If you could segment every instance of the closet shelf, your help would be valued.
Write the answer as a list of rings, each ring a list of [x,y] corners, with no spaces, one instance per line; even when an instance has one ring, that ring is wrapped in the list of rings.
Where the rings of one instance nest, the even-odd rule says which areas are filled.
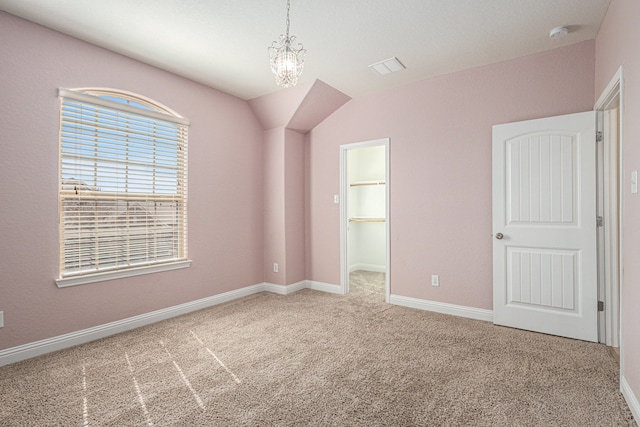
[[[384,180],[375,180],[373,181],[359,181],[351,183],[350,184],[351,187],[362,186],[382,185],[386,185]]]
[[[380,223],[385,222],[385,218],[376,218],[356,217],[351,217],[353,218],[349,218],[349,222],[375,222]]]

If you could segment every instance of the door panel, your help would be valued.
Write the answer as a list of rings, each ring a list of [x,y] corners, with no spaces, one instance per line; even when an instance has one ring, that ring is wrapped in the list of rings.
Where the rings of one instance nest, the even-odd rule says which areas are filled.
[[[494,301],[494,323],[507,326],[591,341],[597,341],[596,187],[595,156],[595,112],[589,112],[557,117],[493,126],[493,217]]]

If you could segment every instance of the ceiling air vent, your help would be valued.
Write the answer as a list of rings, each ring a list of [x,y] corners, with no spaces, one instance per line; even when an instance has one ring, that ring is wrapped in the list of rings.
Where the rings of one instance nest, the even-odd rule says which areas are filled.
[[[392,57],[392,58],[369,65],[369,69],[370,68],[375,71],[380,75],[384,75],[399,71],[406,69],[406,68],[396,57]]]

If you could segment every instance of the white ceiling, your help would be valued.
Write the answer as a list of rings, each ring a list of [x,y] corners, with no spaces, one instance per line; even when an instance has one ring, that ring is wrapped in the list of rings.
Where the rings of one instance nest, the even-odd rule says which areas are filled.
[[[611,0],[291,0],[291,33],[308,49],[301,83],[319,79],[350,96],[354,97],[457,71],[536,53],[595,38]],[[78,38],[173,72],[244,99],[251,99],[278,90],[268,64],[268,46],[285,32],[286,0],[0,0],[0,9]],[[381,77],[368,68],[369,64],[387,59],[396,55],[408,69]],[[549,30],[560,25],[570,26],[569,36],[559,39],[549,39]]]

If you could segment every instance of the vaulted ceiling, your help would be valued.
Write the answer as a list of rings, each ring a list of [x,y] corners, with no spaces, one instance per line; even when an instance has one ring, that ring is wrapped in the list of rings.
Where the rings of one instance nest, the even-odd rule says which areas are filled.
[[[318,79],[351,97],[379,91],[436,76],[544,51],[595,38],[611,0],[291,0],[291,32],[307,50],[304,72],[299,82],[310,83]],[[278,90],[269,67],[267,47],[285,31],[286,0],[0,0],[0,9],[67,34],[194,80],[244,99],[252,99]],[[407,69],[381,77],[367,66],[394,56],[399,58]],[[548,31],[557,26],[569,26],[567,37],[551,39]]]

